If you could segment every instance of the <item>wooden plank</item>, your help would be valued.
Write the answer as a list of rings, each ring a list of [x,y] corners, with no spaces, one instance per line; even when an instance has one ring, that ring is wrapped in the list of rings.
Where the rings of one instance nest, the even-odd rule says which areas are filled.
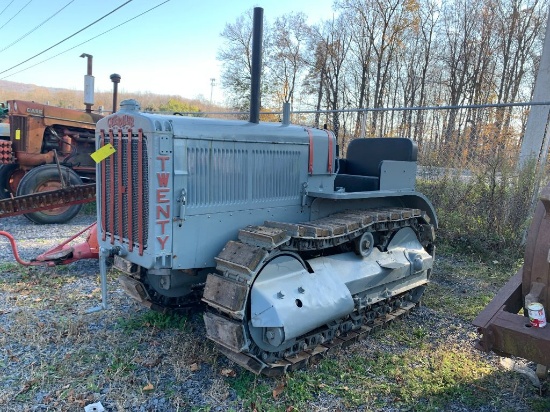
[[[244,310],[244,306],[248,292],[248,288],[246,284],[233,281],[230,279],[210,273],[207,277],[203,294],[203,301],[204,301],[216,307],[228,310],[233,313]]]
[[[304,351],[295,355],[287,357],[286,356],[284,360],[290,363],[290,364],[287,370],[292,371],[303,368],[308,364],[310,356],[310,354],[305,351]]]
[[[263,226],[248,226],[239,231],[238,237],[241,242],[250,244],[250,245],[271,248],[278,246],[290,238],[284,230],[279,228],[274,228]]]
[[[343,334],[339,336],[339,339],[342,340],[342,348],[345,348],[358,341],[359,335],[357,332],[351,331],[349,333]]]
[[[225,269],[229,269],[246,275],[252,274],[267,255],[268,253],[259,247],[250,245],[235,241],[229,241],[219,255],[215,259],[217,263],[217,268],[222,271]]]
[[[327,353],[328,349],[328,348],[322,345],[317,345],[316,347],[310,350],[306,350],[306,352],[310,354],[310,362],[315,362],[323,358],[326,353]]]
[[[304,236],[306,231],[302,225],[298,224],[280,222],[272,221],[265,221],[263,226],[283,229],[290,236]]]
[[[327,354],[331,354],[338,350],[340,348],[343,341],[342,340],[338,338],[335,338],[331,340],[333,341],[323,343],[322,346],[326,347],[327,349]]]

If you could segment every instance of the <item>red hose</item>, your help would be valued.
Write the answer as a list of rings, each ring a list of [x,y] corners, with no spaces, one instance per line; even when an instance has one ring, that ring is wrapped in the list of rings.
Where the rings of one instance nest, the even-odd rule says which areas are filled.
[[[3,231],[0,231],[0,235],[6,237],[9,241],[11,245],[13,254],[14,257],[19,264],[26,266],[34,266],[41,265],[54,266],[53,262],[31,262],[25,261],[21,259],[18,253],[17,246],[15,240],[11,234],[7,232]]]

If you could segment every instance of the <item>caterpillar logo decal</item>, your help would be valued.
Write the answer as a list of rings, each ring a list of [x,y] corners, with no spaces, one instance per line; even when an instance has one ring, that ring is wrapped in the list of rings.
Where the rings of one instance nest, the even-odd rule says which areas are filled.
[[[134,117],[129,115],[125,115],[119,116],[120,115],[116,115],[114,116],[109,118],[108,123],[108,127],[111,128],[133,128],[134,126],[135,121]]]

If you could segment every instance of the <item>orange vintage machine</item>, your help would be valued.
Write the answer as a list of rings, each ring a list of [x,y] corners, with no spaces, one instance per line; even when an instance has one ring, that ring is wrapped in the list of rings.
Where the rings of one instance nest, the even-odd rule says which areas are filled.
[[[49,192],[64,188],[75,187],[95,183],[95,163],[89,155],[95,150],[95,124],[103,116],[91,112],[57,107],[21,100],[11,100],[7,102],[8,111],[9,135],[0,137],[0,200],[23,196],[41,192]],[[31,211],[24,215],[36,223],[63,223],[74,217],[81,208],[81,203],[70,203],[74,199],[70,196],[60,198],[59,207]],[[93,185],[89,185],[84,201],[93,201],[95,193]],[[40,208],[40,203],[33,206]]]

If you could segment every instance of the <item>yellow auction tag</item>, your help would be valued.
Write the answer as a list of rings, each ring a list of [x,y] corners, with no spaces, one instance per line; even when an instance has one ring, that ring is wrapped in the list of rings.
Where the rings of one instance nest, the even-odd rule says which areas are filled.
[[[21,138],[21,133],[20,129],[16,129],[15,132],[15,140],[20,140]]]
[[[90,155],[95,162],[98,163],[102,161],[111,155],[116,152],[116,149],[109,143],[100,148],[94,152]]]

